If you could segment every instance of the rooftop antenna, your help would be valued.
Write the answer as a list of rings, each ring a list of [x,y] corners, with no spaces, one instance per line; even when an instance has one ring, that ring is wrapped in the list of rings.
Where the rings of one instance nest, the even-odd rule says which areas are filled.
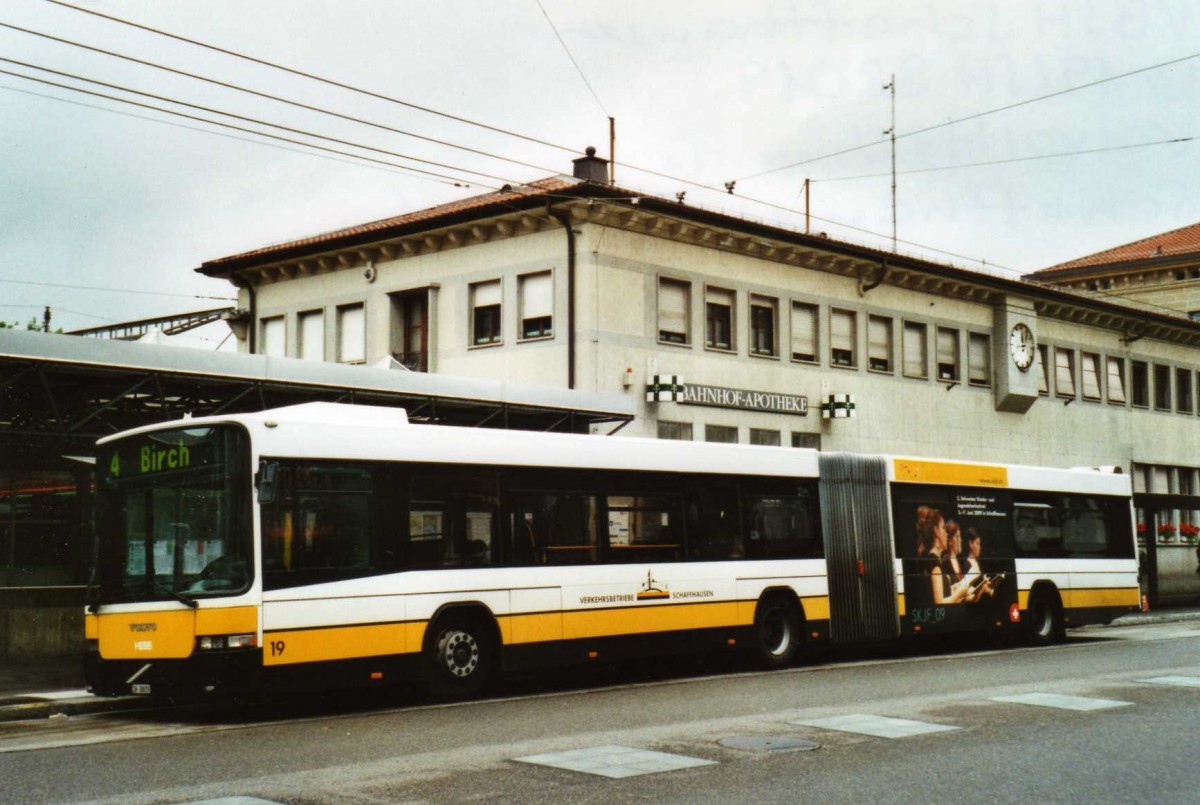
[[[890,135],[891,151],[891,167],[892,177],[891,186],[892,206],[893,252],[897,252],[896,187],[896,148],[895,105],[896,86],[894,73],[889,82],[883,86],[883,90],[890,90],[891,110],[891,127],[883,132],[886,135]]]

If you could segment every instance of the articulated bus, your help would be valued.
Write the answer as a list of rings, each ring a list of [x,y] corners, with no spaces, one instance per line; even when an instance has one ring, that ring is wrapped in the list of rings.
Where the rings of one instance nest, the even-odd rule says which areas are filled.
[[[1107,622],[1139,603],[1130,482],[1123,474],[758,447],[463,428],[409,423],[402,409],[311,403],[256,413],[191,419],[131,431],[100,441],[97,462],[97,563],[86,614],[87,678],[95,694],[184,694],[379,684],[418,676],[444,696],[469,695],[497,670],[601,662],[667,653],[748,648],[769,667],[785,666],[813,644],[883,641],[907,636],[973,632],[1022,632],[1034,642],[1054,642],[1068,626]]]

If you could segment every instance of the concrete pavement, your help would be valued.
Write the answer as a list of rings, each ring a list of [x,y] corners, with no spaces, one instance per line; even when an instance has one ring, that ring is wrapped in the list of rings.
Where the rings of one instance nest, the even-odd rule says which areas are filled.
[[[31,658],[0,658],[0,721],[7,721],[87,714],[129,707],[132,702],[146,701],[138,697],[103,698],[88,693],[83,676],[82,658],[78,656]],[[1193,620],[1200,620],[1200,607],[1194,608],[1175,608],[1130,614],[1117,619],[1110,625],[1114,627],[1145,625]]]

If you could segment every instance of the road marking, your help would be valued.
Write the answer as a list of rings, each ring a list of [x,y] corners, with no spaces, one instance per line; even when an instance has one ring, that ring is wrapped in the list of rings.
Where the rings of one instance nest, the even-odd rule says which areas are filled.
[[[1171,676],[1139,680],[1137,682],[1164,685],[1168,685],[1184,687],[1193,687],[1200,688],[1200,677]]]
[[[515,758],[517,762],[563,769],[612,778],[624,778],[640,775],[717,764],[713,761],[673,754],[637,749],[616,745],[611,745]]]
[[[1022,704],[1080,711],[1092,711],[1133,705],[1132,703],[1123,701],[1045,693],[1029,693],[1017,695],[996,697],[991,697],[991,701]]]
[[[796,725],[814,727],[839,731],[862,734],[883,738],[896,739],[931,733],[950,731],[960,729],[953,726],[866,714],[852,714],[822,719],[788,722]]]

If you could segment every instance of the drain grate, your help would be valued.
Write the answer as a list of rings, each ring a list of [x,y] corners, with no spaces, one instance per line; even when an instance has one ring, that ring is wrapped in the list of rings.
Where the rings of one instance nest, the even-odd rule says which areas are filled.
[[[781,751],[785,750],[798,751],[810,751],[819,747],[818,742],[788,735],[764,735],[762,736],[736,736],[718,740],[719,744],[726,747],[754,751]]]

